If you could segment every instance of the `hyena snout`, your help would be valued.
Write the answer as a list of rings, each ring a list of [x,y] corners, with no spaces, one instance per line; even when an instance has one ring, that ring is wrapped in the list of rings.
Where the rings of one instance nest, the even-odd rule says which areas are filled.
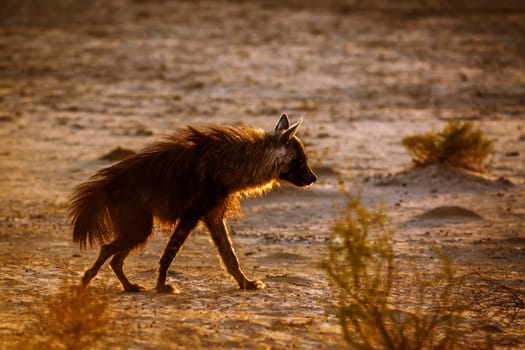
[[[307,168],[304,175],[303,182],[302,186],[309,186],[313,184],[317,179],[317,177],[310,167],[309,166],[305,167]]]
[[[307,163],[305,163],[298,167],[292,167],[287,173],[281,174],[281,179],[285,180],[297,186],[303,187],[312,185],[317,179],[317,177]]]

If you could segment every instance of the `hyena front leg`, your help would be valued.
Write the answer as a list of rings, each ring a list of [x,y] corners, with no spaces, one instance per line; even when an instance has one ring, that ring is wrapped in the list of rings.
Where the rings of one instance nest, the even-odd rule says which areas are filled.
[[[210,219],[205,219],[205,223],[210,232],[212,238],[219,251],[220,256],[228,271],[235,279],[241,289],[265,289],[265,284],[259,280],[249,280],[243,272],[238,259],[233,248],[229,233],[224,219],[218,219],[212,218]]]
[[[191,217],[185,217],[181,218],[168,243],[160,260],[159,272],[156,287],[157,292],[164,293],[178,293],[177,289],[173,286],[166,284],[167,272],[170,265],[182,245],[194,227],[196,226],[198,219],[193,216]]]

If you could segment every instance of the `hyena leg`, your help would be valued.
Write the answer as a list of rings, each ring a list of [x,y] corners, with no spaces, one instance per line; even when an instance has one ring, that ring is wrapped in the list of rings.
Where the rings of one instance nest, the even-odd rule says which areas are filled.
[[[111,260],[110,265],[116,275],[120,281],[123,287],[126,292],[136,292],[143,291],[145,288],[137,284],[132,284],[125,275],[123,271],[123,263],[125,258],[127,257],[131,250],[131,247],[126,249],[122,250],[115,254]]]
[[[156,288],[159,293],[178,293],[177,289],[173,286],[166,284],[167,272],[171,263],[182,245],[192,230],[196,225],[199,219],[194,217],[188,218],[181,218],[168,243],[160,260],[160,264]]]
[[[217,219],[216,218],[204,220],[210,232],[212,238],[219,251],[220,256],[228,271],[235,279],[241,289],[264,289],[265,285],[261,280],[249,280],[245,275],[242,270],[238,259],[233,248],[229,233],[224,219]]]
[[[152,230],[153,220],[153,216],[142,208],[136,206],[132,203],[127,203],[126,206],[118,205],[112,208],[110,212],[111,219],[114,227],[116,238],[114,242],[119,248],[111,260],[110,265],[126,292],[138,292],[145,289],[139,285],[131,283],[123,272],[123,264],[125,259],[133,248],[137,247],[145,243]]]
[[[95,277],[99,270],[106,260],[114,254],[120,249],[118,245],[114,242],[107,245],[102,245],[100,251],[99,255],[97,259],[91,268],[85,271],[84,275],[82,279],[82,285],[87,286],[91,280]]]

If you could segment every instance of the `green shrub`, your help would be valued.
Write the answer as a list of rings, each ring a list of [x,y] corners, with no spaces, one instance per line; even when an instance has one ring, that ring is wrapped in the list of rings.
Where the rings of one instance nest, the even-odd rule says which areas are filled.
[[[441,132],[431,132],[419,135],[414,135],[403,138],[402,143],[417,165],[423,165],[439,163],[446,163],[457,166],[476,171],[486,171],[490,167],[493,154],[493,142],[485,137],[483,133],[479,128],[475,128],[473,122],[450,121]]]
[[[360,204],[360,198],[350,198],[345,210],[334,226],[332,242],[329,246],[329,257],[322,265],[340,293],[338,303],[338,315],[345,341],[353,348],[362,349],[453,349],[458,347],[458,332],[463,308],[455,299],[454,273],[448,261],[442,256],[438,259],[440,267],[438,272],[423,274],[421,266],[408,259],[403,260],[395,257],[392,242],[393,231],[385,227],[385,211],[380,208],[370,212]],[[402,265],[410,272],[402,277],[397,269]]]

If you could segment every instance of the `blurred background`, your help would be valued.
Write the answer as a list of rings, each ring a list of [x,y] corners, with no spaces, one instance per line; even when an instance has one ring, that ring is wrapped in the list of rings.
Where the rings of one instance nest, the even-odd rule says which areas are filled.
[[[427,130],[451,119],[483,121],[494,137],[500,138],[495,173],[504,174],[518,159],[499,155],[521,146],[519,125],[525,110],[525,3],[518,0],[438,1],[269,1],[25,0],[3,0],[0,4],[0,124],[4,153],[1,165],[19,168],[17,161],[33,148],[27,156],[38,169],[46,168],[50,159],[66,165],[70,159],[95,159],[117,146],[136,150],[161,135],[187,124],[246,122],[266,129],[272,127],[280,112],[288,112],[293,119],[304,117],[303,137],[310,146],[315,164],[325,168],[351,169],[362,175],[398,171],[411,161],[399,143],[403,135]],[[490,125],[491,121],[505,121],[499,126]],[[516,133],[507,139],[509,129]]]

